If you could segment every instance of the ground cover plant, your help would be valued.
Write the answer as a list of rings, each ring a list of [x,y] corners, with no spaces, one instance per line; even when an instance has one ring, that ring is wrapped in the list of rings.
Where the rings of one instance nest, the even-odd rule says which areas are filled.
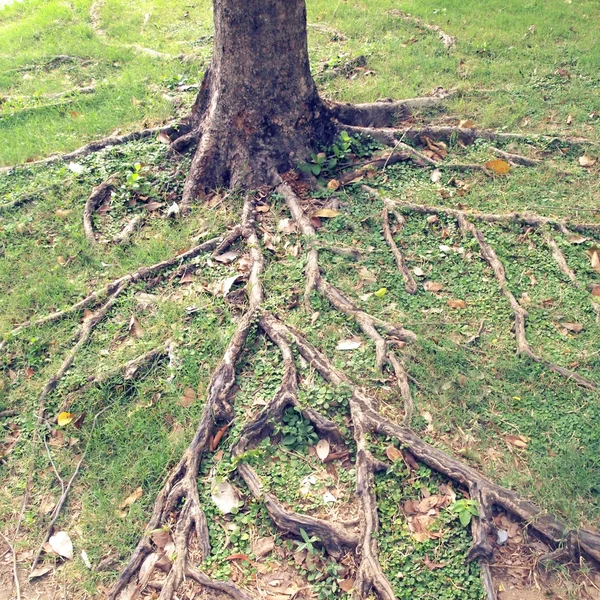
[[[464,3],[441,10],[428,3],[411,6],[308,3],[312,69],[322,94],[332,100],[371,101],[379,97],[418,99],[368,107],[370,122],[346,123],[335,137],[274,184],[250,191],[219,189],[181,214],[191,156],[172,150],[184,128],[161,124],[187,113],[210,55],[212,30],[208,3],[181,4],[180,21],[174,3],[30,3],[0,11],[6,39],[43,39],[15,54],[3,49],[5,97],[1,125],[16,143],[4,146],[6,165],[73,150],[85,142],[115,132],[101,144],[50,161],[7,169],[0,175],[2,260],[2,462],[3,582],[13,587],[13,565],[21,581],[6,597],[176,597],[215,596],[286,598],[380,597],[399,598],[597,597],[598,439],[597,365],[599,258],[597,107],[592,3],[534,5],[535,24],[519,6],[507,12],[503,30],[489,12]],[[394,128],[373,126],[373,110],[395,114]]]

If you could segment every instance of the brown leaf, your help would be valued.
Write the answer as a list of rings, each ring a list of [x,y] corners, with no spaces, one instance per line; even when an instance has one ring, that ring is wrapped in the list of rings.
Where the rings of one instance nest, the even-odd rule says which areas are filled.
[[[57,259],[57,263],[62,266],[64,266],[67,264],[67,260],[62,256],[58,256]]]
[[[274,550],[275,546],[275,541],[274,537],[271,536],[267,537],[259,538],[252,541],[252,552],[256,558],[261,558],[269,554]]]
[[[72,212],[71,208],[66,210],[64,209],[56,209],[54,214],[60,218],[65,218],[69,216]]]
[[[587,168],[591,167],[595,165],[597,161],[593,158],[586,155],[582,155],[579,159],[579,163],[581,167]]]
[[[435,563],[430,560],[428,554],[425,554],[423,561],[426,566],[428,570],[432,571],[443,567],[446,566],[446,563]]]
[[[498,159],[494,159],[489,161],[485,163],[485,167],[497,174],[507,174],[511,169],[511,165],[507,162],[503,160]]]
[[[510,444],[518,448],[523,449],[527,449],[529,440],[526,436],[520,435],[505,435],[505,441]]]
[[[596,246],[592,246],[592,247],[586,250],[586,252],[590,258],[591,266],[597,273],[600,273],[600,247]]]
[[[568,331],[575,333],[579,333],[583,331],[584,327],[582,324],[567,322],[560,322],[559,325]]]
[[[143,487],[139,487],[119,505],[119,509],[124,509],[129,506],[131,506],[135,502],[142,497],[143,493]]]
[[[263,213],[265,213],[269,211],[270,209],[269,205],[263,204],[265,205],[260,205],[255,207],[256,212]]]
[[[238,257],[238,253],[234,251],[229,251],[214,257],[214,260],[220,263],[224,264],[228,264],[232,262]]]
[[[172,539],[170,533],[166,529],[160,529],[155,531],[151,534],[151,538],[153,542],[159,550],[163,550]]]
[[[575,234],[568,237],[568,241],[572,244],[577,245],[581,244],[587,241],[590,238],[580,235]]]
[[[426,291],[434,293],[441,291],[444,287],[442,283],[438,282],[430,281],[426,281],[423,286]]]
[[[144,334],[144,332],[136,316],[134,314],[130,320],[128,328],[128,333],[133,337],[137,338],[141,338]]]
[[[171,140],[169,136],[165,132],[161,131],[157,136],[157,140],[163,144],[167,145],[171,145]]]
[[[249,556],[245,554],[241,553],[234,553],[236,554],[232,554],[225,558],[223,559],[226,561],[240,560],[244,560],[250,562],[251,562],[251,560]]]
[[[600,297],[600,285],[596,285],[592,288],[591,293],[592,295],[596,297]]]
[[[471,129],[476,127],[476,123],[474,121],[470,120],[466,119],[468,120],[461,120],[459,123],[459,127],[462,128],[467,128]]]
[[[154,201],[143,204],[142,203],[142,208],[150,212],[155,211],[165,205],[163,204],[165,203],[155,202],[157,201]]]
[[[183,395],[179,400],[179,404],[185,408],[189,408],[193,404],[196,399],[196,393],[194,389],[190,388],[185,388]]]
[[[354,579],[344,579],[338,581],[338,585],[341,590],[346,593],[350,592],[354,589],[355,581]]]
[[[327,188],[334,191],[336,190],[340,187],[340,183],[338,180],[334,179],[333,179],[328,182]]]
[[[28,578],[30,580],[38,578],[43,576],[47,574],[53,570],[53,567],[49,566],[43,566],[35,569],[29,573]]]
[[[451,299],[447,300],[447,305],[451,307],[451,308],[460,309],[464,309],[468,306],[467,305],[465,301],[460,299]]]
[[[386,454],[389,460],[393,462],[395,462],[403,459],[401,451],[396,448],[395,446],[391,445],[386,448]]]

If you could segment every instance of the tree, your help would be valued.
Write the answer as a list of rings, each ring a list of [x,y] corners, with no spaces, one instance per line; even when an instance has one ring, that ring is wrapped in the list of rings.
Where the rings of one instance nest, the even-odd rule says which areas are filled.
[[[307,43],[305,0],[214,0],[215,29],[212,64],[206,73],[192,112],[192,131],[188,139],[199,140],[184,194],[184,203],[191,201],[204,190],[243,184],[250,187],[273,183],[277,173],[286,171],[307,158],[317,145],[331,143],[336,132],[331,113],[320,98],[310,72]]]
[[[184,274],[191,265],[184,263],[204,252],[220,255],[238,243],[250,256],[246,273],[247,304],[208,388],[205,407],[192,441],[158,495],[150,521],[130,559],[108,596],[111,600],[135,598],[144,590],[156,569],[167,571],[160,588],[160,600],[171,600],[187,578],[238,600],[248,600],[248,594],[231,583],[213,580],[190,561],[189,548],[193,543],[203,559],[211,553],[208,528],[197,488],[200,463],[213,453],[234,418],[236,367],[250,332],[256,328],[273,342],[283,358],[284,370],[279,388],[268,405],[243,427],[237,438],[229,440],[237,472],[252,495],[263,503],[277,528],[310,544],[318,540],[332,557],[351,551],[357,563],[355,597],[367,598],[374,590],[382,600],[395,600],[392,585],[378,563],[376,534],[379,526],[374,476],[386,466],[376,459],[370,447],[370,438],[383,435],[396,440],[387,457],[411,465],[421,462],[460,485],[472,498],[462,505],[472,512],[473,542],[468,559],[481,559],[485,585],[490,592],[488,561],[493,555],[493,508],[498,507],[517,516],[557,547],[564,543],[568,555],[600,558],[600,536],[593,531],[573,530],[514,493],[491,482],[472,467],[425,442],[410,427],[412,403],[407,373],[393,345],[414,342],[416,334],[400,325],[377,318],[360,309],[321,272],[315,229],[286,174],[321,145],[330,145],[342,130],[372,135],[395,149],[378,161],[382,164],[411,159],[426,165],[437,164],[402,141],[416,141],[421,135],[435,148],[434,140],[454,135],[468,143],[477,138],[511,139],[509,134],[454,128],[389,129],[400,116],[406,116],[411,106],[436,104],[435,96],[406,102],[385,102],[354,106],[326,102],[320,98],[309,68],[305,0],[214,0],[215,31],[212,63],[203,80],[191,115],[178,131],[169,128],[174,148],[180,151],[197,143],[182,202],[186,207],[216,187],[237,187],[246,193],[241,223],[223,236],[190,249],[186,253],[118,279],[64,311],[42,318],[38,323],[51,322],[85,308],[99,306],[97,312],[83,320],[75,347],[40,396],[39,422],[43,420],[45,399],[71,364],[75,353],[128,285],[142,281],[157,281],[163,272],[176,266]],[[381,415],[376,398],[332,364],[328,357],[296,330],[263,307],[262,275],[265,261],[256,226],[256,195],[252,192],[261,185],[280,194],[304,238],[307,264],[304,307],[311,312],[311,298],[316,292],[355,323],[376,349],[377,368],[393,372],[406,409],[402,425]],[[293,512],[274,496],[264,492],[256,472],[243,460],[245,453],[273,434],[287,407],[296,407],[325,441],[355,449],[356,493],[361,512],[359,523],[329,521]],[[513,310],[518,352],[586,389],[595,389],[594,383],[537,355],[529,346],[525,329],[527,313],[508,289],[503,264],[467,212],[406,204],[406,210],[454,217],[465,235],[472,236]],[[352,440],[345,439],[337,425],[311,406],[303,406],[298,399],[299,384],[294,348],[329,384],[348,391],[348,414],[352,424]],[[403,276],[408,293],[416,293],[417,287],[389,228],[394,208],[386,204],[382,214],[382,231]],[[532,226],[549,225],[565,233],[565,223],[516,215],[478,215],[480,219],[517,221]],[[93,192],[86,208],[87,222],[106,188]],[[156,353],[148,353],[126,369],[128,376],[146,362],[156,359]],[[506,159],[526,162],[526,158],[505,154]],[[152,534],[169,529],[160,539]]]

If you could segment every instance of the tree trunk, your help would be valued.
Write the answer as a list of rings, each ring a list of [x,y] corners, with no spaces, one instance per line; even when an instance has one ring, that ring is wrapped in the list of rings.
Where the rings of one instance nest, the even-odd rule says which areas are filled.
[[[273,173],[288,170],[306,158],[318,143],[329,144],[335,135],[336,129],[329,111],[320,98],[310,71],[308,55],[305,0],[214,0],[215,32],[212,63],[205,76],[192,112],[194,127],[200,139],[185,187],[183,202],[187,204],[210,189],[240,185],[252,187],[273,183]]]

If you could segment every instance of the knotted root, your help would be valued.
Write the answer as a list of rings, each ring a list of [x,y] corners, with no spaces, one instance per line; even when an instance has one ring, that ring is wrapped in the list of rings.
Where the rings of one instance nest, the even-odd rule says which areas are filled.
[[[140,573],[140,567],[155,554],[150,538],[151,532],[165,525],[171,514],[182,506],[177,516],[173,536],[176,557],[171,566],[160,593],[160,599],[172,598],[189,571],[188,547],[193,534],[196,538],[201,550],[202,558],[206,558],[210,552],[210,544],[206,522],[198,494],[197,477],[202,458],[211,451],[211,442],[216,431],[233,419],[232,391],[235,381],[235,367],[263,300],[261,277],[264,261],[254,226],[254,202],[249,195],[244,205],[243,226],[248,232],[247,241],[250,251],[251,265],[247,287],[249,300],[248,308],[242,317],[209,384],[206,403],[196,433],[179,463],[171,472],[164,487],[157,497],[152,516],[146,528],[146,532],[138,544],[129,561],[108,595],[109,600],[115,600],[123,590],[136,590],[146,583]]]

